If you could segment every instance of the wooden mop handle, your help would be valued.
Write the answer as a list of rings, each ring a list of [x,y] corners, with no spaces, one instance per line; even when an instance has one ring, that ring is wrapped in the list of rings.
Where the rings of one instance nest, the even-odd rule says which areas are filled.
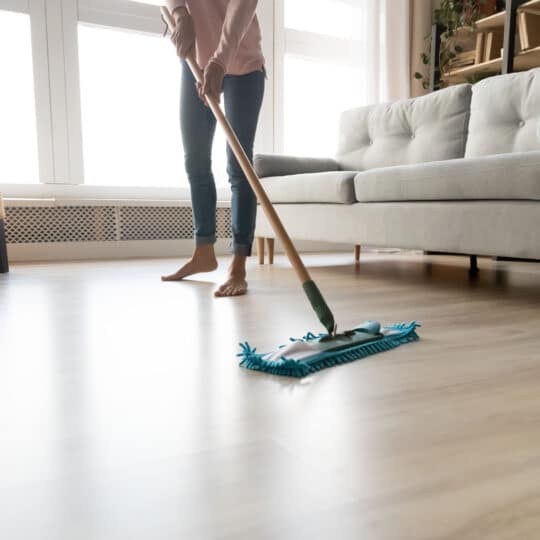
[[[261,206],[276,235],[283,246],[289,260],[302,284],[312,280],[290,238],[263,187],[252,165],[238,139],[225,116],[218,102],[214,97],[206,95],[206,101],[225,133],[227,140],[247,179],[256,195]],[[191,54],[186,60],[196,80],[200,83],[204,81],[203,72]],[[161,7],[161,12],[171,32],[175,29],[175,22],[167,7]]]

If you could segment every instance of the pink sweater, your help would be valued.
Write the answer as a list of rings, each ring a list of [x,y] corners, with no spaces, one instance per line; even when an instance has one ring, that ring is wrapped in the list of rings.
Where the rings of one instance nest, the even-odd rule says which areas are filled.
[[[264,65],[261,43],[262,42],[260,26],[256,14],[257,0],[166,0],[167,6],[171,12],[181,6],[186,7],[193,17],[196,34],[196,49],[197,61],[200,67],[204,68],[210,60],[216,61],[224,68],[226,73],[232,75],[241,75],[262,69]]]

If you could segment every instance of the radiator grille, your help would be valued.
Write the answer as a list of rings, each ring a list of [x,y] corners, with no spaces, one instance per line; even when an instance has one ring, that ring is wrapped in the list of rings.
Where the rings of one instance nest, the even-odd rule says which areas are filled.
[[[33,243],[87,241],[111,241],[116,239],[116,230],[115,207],[63,206],[59,207],[18,207],[6,208],[6,230],[8,243]]]
[[[119,214],[120,240],[146,240],[169,239],[187,239],[192,238],[193,234],[192,219],[192,209],[188,207],[160,207],[143,206],[139,207],[120,207]]]
[[[192,211],[191,207],[179,206],[82,206],[26,207],[6,207],[6,234],[8,243],[38,243],[131,240],[162,240],[189,239],[193,237]],[[216,217],[217,223],[217,237],[223,239],[231,238],[230,208],[218,208]]]

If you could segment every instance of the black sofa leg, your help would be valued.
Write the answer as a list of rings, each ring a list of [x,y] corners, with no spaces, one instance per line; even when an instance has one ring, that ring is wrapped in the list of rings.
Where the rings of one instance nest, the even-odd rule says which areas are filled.
[[[7,251],[6,231],[5,226],[5,216],[3,202],[0,195],[0,273],[9,273],[9,267]]]
[[[470,264],[469,273],[472,275],[477,275],[479,271],[477,257],[476,255],[471,255],[470,258]]]

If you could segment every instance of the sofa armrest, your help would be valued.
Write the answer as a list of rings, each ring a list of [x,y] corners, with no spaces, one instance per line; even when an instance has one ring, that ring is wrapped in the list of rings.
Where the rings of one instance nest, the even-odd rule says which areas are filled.
[[[254,158],[254,166],[257,173],[260,178],[299,174],[338,171],[340,170],[339,164],[334,159],[328,158],[319,158],[301,157],[273,154],[257,154]]]

